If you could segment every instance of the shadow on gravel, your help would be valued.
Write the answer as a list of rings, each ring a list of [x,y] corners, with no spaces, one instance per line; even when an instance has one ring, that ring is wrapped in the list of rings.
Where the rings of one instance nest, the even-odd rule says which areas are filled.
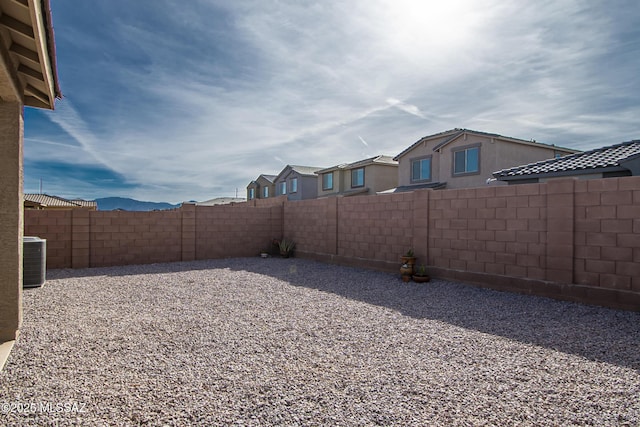
[[[539,346],[640,371],[640,313],[616,310],[544,298],[490,290],[458,283],[435,280],[426,284],[403,283],[398,275],[368,270],[324,264],[302,259],[258,258],[233,258],[192,262],[133,266],[76,270],[52,270],[48,278],[57,279],[106,275],[113,276],[139,274],[162,274],[193,270],[222,269],[244,271],[271,276],[294,285],[331,293],[347,298],[395,310],[407,316],[423,319],[431,319],[528,344]]]
[[[288,269],[274,268],[267,263],[257,263],[251,271],[276,277],[295,285],[332,293],[351,299],[395,310],[407,316],[437,320],[461,327],[509,339],[624,367],[640,370],[640,313],[616,310],[545,298],[497,291],[451,282],[436,280],[423,284],[402,282],[399,275],[346,267],[331,266],[328,270],[326,265],[302,260],[274,260],[289,265]]]

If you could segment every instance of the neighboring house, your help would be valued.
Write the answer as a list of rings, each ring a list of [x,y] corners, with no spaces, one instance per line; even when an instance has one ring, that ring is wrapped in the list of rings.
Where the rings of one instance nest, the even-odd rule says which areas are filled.
[[[566,156],[560,158],[537,162],[498,171],[493,173],[494,178],[509,184],[538,183],[556,178],[571,177],[582,179],[593,179],[626,176],[640,176],[640,139]]]
[[[319,167],[288,165],[277,175],[274,181],[276,196],[287,195],[287,200],[296,200],[313,199],[317,198],[318,192],[317,182],[318,178],[316,172],[323,168]]]
[[[201,202],[194,202],[198,206],[207,206],[226,205],[230,204],[246,202],[246,199],[242,198],[226,197],[220,197]]]
[[[271,197],[275,197],[275,186],[274,182],[277,176],[273,175],[269,175],[261,174],[258,178],[250,183],[247,187],[247,200],[260,199],[265,199]]]
[[[465,129],[454,129],[421,138],[394,158],[399,162],[398,171],[398,187],[395,191],[408,191],[418,188],[463,188],[483,186],[493,178],[493,172],[509,166],[547,159],[578,152],[575,150],[488,133]]]
[[[367,194],[375,194],[381,191],[397,187],[398,183],[398,162],[394,160],[391,156],[380,155],[371,158],[347,164],[338,165],[317,171],[318,179],[317,191],[318,197],[339,196],[347,196]]]
[[[24,209],[35,209],[42,210],[44,209],[53,210],[86,209],[91,210],[97,210],[97,205],[96,201],[88,201],[80,199],[66,199],[56,196],[52,196],[44,194],[24,194]]]

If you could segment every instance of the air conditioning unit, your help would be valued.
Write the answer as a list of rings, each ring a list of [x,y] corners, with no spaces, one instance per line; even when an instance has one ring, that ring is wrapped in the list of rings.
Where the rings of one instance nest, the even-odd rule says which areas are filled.
[[[46,278],[46,240],[38,237],[26,236],[23,239],[23,288],[41,287],[45,282]]]

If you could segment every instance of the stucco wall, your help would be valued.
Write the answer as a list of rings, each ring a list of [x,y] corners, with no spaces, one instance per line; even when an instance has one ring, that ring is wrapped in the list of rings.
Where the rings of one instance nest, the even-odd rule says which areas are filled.
[[[23,126],[22,105],[18,102],[4,102],[0,100],[0,170],[2,170],[2,182],[0,186],[0,243],[0,299],[0,343],[16,338],[22,319],[22,286],[23,188]]]

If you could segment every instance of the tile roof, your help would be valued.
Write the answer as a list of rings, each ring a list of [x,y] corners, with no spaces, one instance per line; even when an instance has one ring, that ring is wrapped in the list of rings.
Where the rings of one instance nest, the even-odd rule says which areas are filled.
[[[95,200],[89,201],[81,199],[71,199],[70,201],[74,203],[78,204],[83,207],[89,208],[93,208],[97,209],[97,203]]]
[[[493,173],[494,177],[505,180],[514,179],[518,177],[548,176],[574,175],[598,172],[621,171],[626,169],[620,163],[631,158],[640,156],[640,140],[634,140],[618,144],[558,158],[541,161],[502,170]]]
[[[52,196],[45,194],[38,194],[26,193],[24,196],[24,201],[26,201],[48,207],[62,207],[77,208],[81,207],[92,208],[97,208],[97,203],[94,201],[87,201],[79,199],[71,200],[56,196]]]
[[[405,192],[417,190],[422,189],[432,189],[436,190],[446,188],[446,182],[432,182],[430,183],[411,185],[399,186],[395,188],[390,189],[378,192],[376,194],[385,194]]]

